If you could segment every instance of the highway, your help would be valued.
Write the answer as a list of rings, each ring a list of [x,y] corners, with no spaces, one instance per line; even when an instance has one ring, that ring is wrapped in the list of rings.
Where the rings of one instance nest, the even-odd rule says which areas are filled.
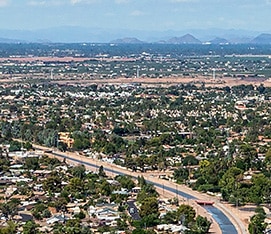
[[[222,234],[246,234],[247,232],[244,226],[239,219],[229,212],[225,211],[225,210],[220,203],[219,208],[216,206],[204,206],[205,210],[210,214],[219,225],[221,230]],[[136,177],[141,174],[139,173],[132,172],[124,168],[120,168],[115,165],[114,166],[104,162],[89,162],[92,160],[83,156],[75,155],[74,154],[69,156],[68,153],[63,153],[52,151],[51,155],[61,158],[65,158],[71,162],[78,164],[82,164],[86,166],[86,167],[90,167],[96,169],[103,165],[105,171],[110,174],[114,175],[118,174],[123,175],[128,175],[138,178]],[[164,184],[158,183],[156,179],[155,181],[150,176],[146,181],[153,184],[157,187],[161,188],[166,191],[174,193],[178,193],[178,195],[183,197],[189,200],[195,200],[200,198],[191,195],[187,193],[176,189],[178,185],[176,183],[174,186],[170,185],[170,186]],[[234,220],[235,226],[233,223],[231,220]],[[238,227],[238,232],[236,227],[236,226]],[[231,221],[229,218],[230,215]],[[38,148],[41,149],[43,148]]]

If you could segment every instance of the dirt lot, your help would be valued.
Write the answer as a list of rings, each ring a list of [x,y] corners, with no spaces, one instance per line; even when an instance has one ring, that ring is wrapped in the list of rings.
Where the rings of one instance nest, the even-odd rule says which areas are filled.
[[[105,79],[85,79],[79,80],[81,79],[71,80],[67,79],[63,80],[57,80],[52,82],[63,84],[68,84],[70,85],[79,83],[86,86],[92,84],[116,84],[121,85],[135,83],[141,84],[142,86],[165,87],[173,85],[184,84],[194,84],[198,86],[204,85],[207,87],[223,87],[228,86],[230,87],[244,84],[245,86],[250,84],[258,86],[262,84],[267,87],[271,87],[271,80],[265,79],[267,80],[261,79],[257,79],[225,78],[221,78],[213,80],[207,77],[199,77],[195,78],[185,77],[165,77],[163,78],[127,78]]]

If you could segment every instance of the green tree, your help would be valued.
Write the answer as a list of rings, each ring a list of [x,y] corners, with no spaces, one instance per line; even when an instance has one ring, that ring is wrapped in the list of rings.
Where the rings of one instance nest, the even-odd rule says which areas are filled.
[[[186,226],[188,226],[194,222],[195,217],[196,213],[194,209],[192,209],[194,208],[188,205],[183,204],[181,205],[180,205],[177,211],[178,217],[180,221],[181,219],[182,224]]]
[[[144,217],[149,215],[152,214],[158,214],[158,202],[157,198],[153,197],[148,197],[144,200],[143,200],[141,205],[139,213],[140,217],[144,218]]]
[[[243,170],[240,169],[235,167],[232,167],[228,169],[222,177],[219,182],[219,185],[221,189],[223,199],[227,200],[227,201],[229,200],[231,195],[237,190],[240,184],[239,183],[239,182],[243,176]]]
[[[39,233],[37,227],[39,226],[33,221],[27,221],[23,226],[23,234],[37,234]]]
[[[99,168],[98,175],[102,177],[106,177],[106,174],[104,170],[103,166],[100,166]]]
[[[255,210],[256,214],[251,217],[248,229],[250,234],[260,234],[264,233],[265,230],[267,226],[267,223],[264,222],[266,217],[266,213],[264,212],[263,208],[259,207]]]
[[[134,186],[135,188],[135,184],[134,181],[133,181],[131,176],[123,175],[119,175],[114,178],[121,184],[121,187],[126,188],[129,190],[131,190]]]
[[[211,223],[206,217],[198,216],[196,217],[195,226],[194,224],[192,228],[193,232],[193,233],[198,234],[204,234],[209,233],[209,228],[210,230]]]
[[[61,185],[61,177],[59,175],[53,174],[52,175],[47,178],[47,179],[43,181],[43,188],[45,191],[52,192],[58,192],[60,191],[62,186]]]
[[[78,177],[80,179],[84,179],[84,178],[86,174],[85,172],[86,172],[85,166],[83,165],[80,165],[76,166],[71,169],[71,173],[74,177]]]
[[[187,181],[189,177],[189,170],[186,168],[181,167],[175,170],[174,171],[173,176],[175,180],[177,180],[178,183],[185,183],[185,181]]]
[[[1,227],[0,230],[0,234],[15,234],[16,232],[17,227],[15,223],[12,221],[7,221],[7,226],[5,227]]]
[[[39,159],[36,157],[28,157],[24,159],[26,160],[25,161],[24,166],[29,170],[35,170],[39,169]]]
[[[7,218],[10,218],[16,214],[17,214],[18,210],[18,207],[20,203],[21,202],[17,199],[13,199],[15,198],[12,199],[5,203],[0,204],[0,210],[1,210],[3,215]]]

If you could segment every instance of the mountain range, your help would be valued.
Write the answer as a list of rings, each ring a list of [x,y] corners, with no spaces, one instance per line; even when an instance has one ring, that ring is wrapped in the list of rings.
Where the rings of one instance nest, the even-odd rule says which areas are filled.
[[[271,44],[271,32],[264,32],[243,30],[227,29],[228,30],[220,29],[195,29],[178,31],[176,30],[160,31],[150,30],[152,31],[141,30],[115,29],[88,28],[72,26],[65,26],[59,27],[45,29],[31,30],[18,30],[0,29],[0,43],[24,43],[28,42],[47,43],[58,43],[56,42],[65,43],[113,43],[117,44],[124,43],[136,44],[143,43],[159,43],[182,44],[232,44],[243,43],[266,44]]]
[[[246,41],[234,42],[232,42],[224,38],[217,37],[211,40],[205,41],[201,41],[190,34],[186,34],[180,37],[173,37],[167,40],[162,40],[154,43],[165,44],[242,44],[246,43],[251,44],[271,44],[271,34],[261,34],[254,38]],[[136,38],[123,38],[121,39],[117,39],[110,42],[110,43],[117,44],[138,44],[149,43],[140,40]]]

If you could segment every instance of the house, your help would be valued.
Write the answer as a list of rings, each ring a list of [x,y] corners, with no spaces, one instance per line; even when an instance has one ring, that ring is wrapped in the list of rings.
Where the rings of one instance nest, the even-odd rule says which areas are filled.
[[[182,233],[187,230],[188,230],[188,228],[182,225],[166,224],[160,224],[162,225],[157,225],[157,230],[162,233],[166,232],[171,233]]]
[[[68,217],[62,214],[60,215],[55,215],[52,217],[47,219],[46,223],[49,225],[56,223],[66,223],[64,222],[68,220]]]
[[[136,187],[132,188],[132,193],[136,193],[136,194],[140,192],[141,191],[141,187]]]
[[[120,217],[120,216],[118,212],[113,209],[109,208],[103,208],[101,209],[96,211],[95,213],[96,217],[100,220],[109,221],[114,221],[121,218]]]
[[[59,132],[58,135],[59,133],[58,138],[59,136],[58,141],[61,142],[65,143],[68,147],[68,148],[72,148],[72,147],[74,143],[74,139],[69,136],[72,135],[68,132]]]

